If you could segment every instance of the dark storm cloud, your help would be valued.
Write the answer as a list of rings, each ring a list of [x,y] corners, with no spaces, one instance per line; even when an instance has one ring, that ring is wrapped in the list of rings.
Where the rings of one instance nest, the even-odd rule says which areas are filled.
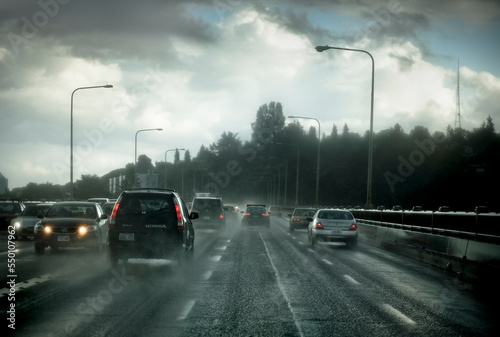
[[[16,54],[22,51],[35,40],[54,40],[66,47],[75,56],[86,58],[97,58],[105,61],[110,58],[125,59],[137,59],[174,60],[169,41],[172,37],[194,41],[201,44],[212,43],[216,40],[215,33],[208,23],[193,17],[186,10],[186,2],[178,1],[143,1],[81,1],[44,0],[37,2],[30,2],[26,7],[15,1],[4,3],[0,19],[2,23],[0,34],[0,44],[7,47]]]

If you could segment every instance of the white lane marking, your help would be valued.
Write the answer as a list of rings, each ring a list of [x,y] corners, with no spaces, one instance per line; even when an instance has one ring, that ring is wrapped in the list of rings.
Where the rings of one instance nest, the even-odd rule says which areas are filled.
[[[52,273],[48,273],[31,279],[26,281],[22,281],[15,284],[15,290],[22,290],[45,282],[51,280],[55,279],[64,275],[72,273],[80,268],[78,267],[74,267]],[[7,295],[10,291],[10,288],[2,288],[0,291],[0,297]]]
[[[196,300],[191,300],[189,301],[188,301],[179,315],[178,317],[177,315],[177,320],[182,320],[186,319],[193,307],[196,302]]]
[[[383,308],[389,313],[405,323],[410,324],[416,324],[416,322],[415,322],[405,315],[390,305],[388,304],[383,304]]]
[[[209,280],[211,277],[213,270],[212,272],[211,270],[206,272],[202,275],[202,279],[205,280]]]
[[[314,249],[308,248],[308,251],[312,253],[315,253],[315,250]]]
[[[211,259],[212,261],[217,262],[221,259],[222,256],[220,255],[215,255],[217,256],[212,256]]]
[[[216,247],[215,250],[226,250],[227,246],[223,246],[221,247]]]
[[[349,282],[356,285],[359,285],[360,283],[350,276],[348,275],[344,275],[344,278]]]
[[[326,259],[322,259],[323,262],[329,265],[333,265],[333,263]]]
[[[273,262],[271,257],[266,243],[264,239],[261,234],[260,232],[259,234],[260,237],[263,242],[266,252],[272,267],[274,271],[278,287],[282,294],[292,315],[295,325],[297,328],[300,336],[304,336],[302,329],[298,320],[296,316],[296,314],[291,304],[291,302],[286,293],[279,274],[277,269]]]

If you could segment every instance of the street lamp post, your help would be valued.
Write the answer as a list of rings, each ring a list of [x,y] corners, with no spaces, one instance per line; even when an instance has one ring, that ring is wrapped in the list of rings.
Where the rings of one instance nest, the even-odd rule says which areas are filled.
[[[326,50],[332,49],[350,51],[357,52],[361,52],[367,54],[371,59],[372,64],[371,95],[371,101],[370,124],[370,129],[368,161],[367,195],[366,208],[373,208],[372,201],[372,187],[373,147],[373,121],[374,113],[373,115],[374,95],[374,59],[372,55],[366,50],[346,48],[326,46],[316,46],[315,48],[317,52],[322,52]]]
[[[164,171],[165,181],[165,190],[167,187],[167,168],[166,170],[167,164],[167,153],[173,151],[179,150],[180,151],[184,151],[186,150],[184,148],[180,149],[175,148],[177,149],[170,149],[165,152],[165,167]]]
[[[164,129],[160,128],[153,128],[149,129],[142,129],[137,131],[135,135],[135,148],[134,165],[138,164],[137,163],[137,136],[139,132],[148,131],[161,131]]]
[[[70,125],[70,190],[71,188],[70,195],[70,199],[73,200],[74,194],[73,173],[73,98],[76,91],[85,89],[104,88],[113,88],[113,86],[109,84],[105,84],[107,85],[94,86],[82,87],[77,88],[72,92],[71,97],[71,104]]]
[[[316,190],[315,203],[315,207],[318,208],[319,206],[319,180],[320,160],[320,144],[321,140],[320,123],[318,119],[312,117],[294,116],[288,116],[288,118],[309,119],[315,120],[318,124],[318,142],[317,159],[317,163],[316,184]]]
[[[298,146],[290,144],[280,143],[275,143],[279,145],[285,145],[294,146],[297,148],[297,152],[296,167],[297,165],[296,174],[296,180],[295,199],[295,205],[297,208],[298,204],[298,196],[299,178],[299,163],[300,149]]]

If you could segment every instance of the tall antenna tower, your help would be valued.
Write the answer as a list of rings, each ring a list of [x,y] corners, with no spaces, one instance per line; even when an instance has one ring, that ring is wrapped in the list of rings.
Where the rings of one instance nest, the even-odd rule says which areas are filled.
[[[456,105],[455,124],[455,129],[457,129],[457,125],[460,130],[461,128],[461,121],[460,102],[460,89],[459,64],[459,60],[458,58],[457,69],[457,81],[456,100]]]

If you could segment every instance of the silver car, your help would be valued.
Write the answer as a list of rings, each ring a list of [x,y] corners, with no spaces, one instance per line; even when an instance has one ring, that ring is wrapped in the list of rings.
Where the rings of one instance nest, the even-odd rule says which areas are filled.
[[[319,209],[315,214],[313,218],[309,218],[310,222],[308,229],[308,235],[310,246],[315,246],[320,241],[325,243],[342,242],[346,243],[348,246],[352,247],[357,246],[358,234],[356,221],[352,213],[346,210],[336,209]]]

